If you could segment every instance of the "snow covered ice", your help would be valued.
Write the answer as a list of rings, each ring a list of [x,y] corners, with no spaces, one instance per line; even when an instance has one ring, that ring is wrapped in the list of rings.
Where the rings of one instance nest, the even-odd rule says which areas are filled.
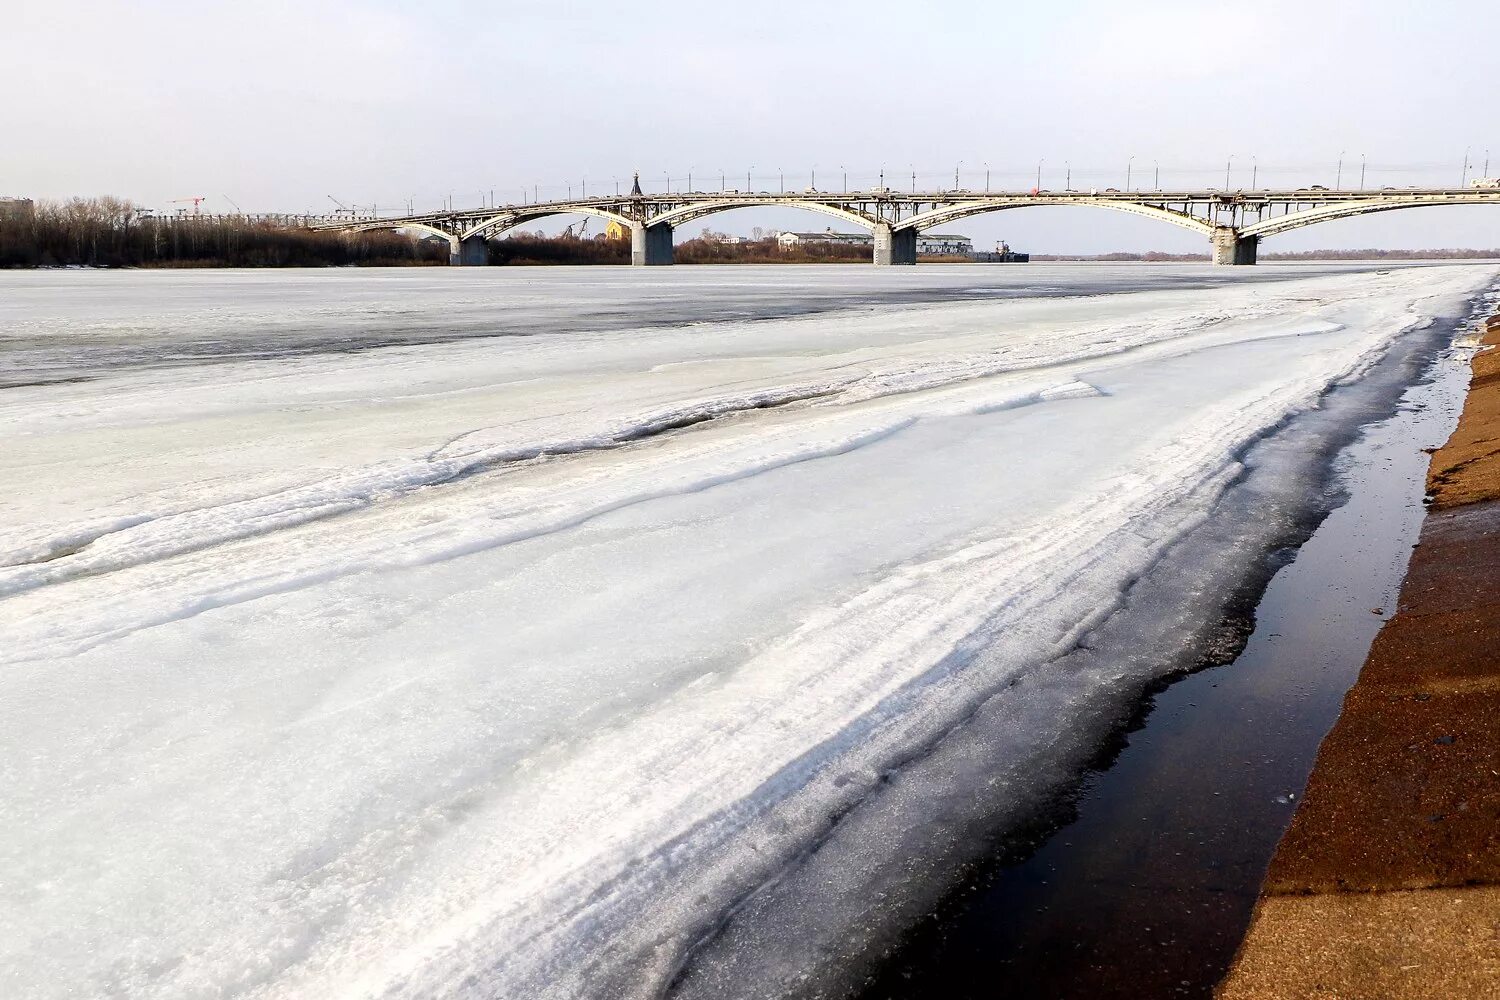
[[[1059,706],[1096,677],[1047,672],[1236,478],[1242,448],[1373,364],[1397,335],[1454,313],[1496,279],[1494,268],[1321,269],[1031,268],[710,268],[248,273],[0,274],[0,995],[22,997],[646,997],[658,995],[724,914],[782,871],[890,769],[998,693],[1031,721],[1003,734],[1021,756],[1089,737]],[[824,924],[863,919],[830,904]]]

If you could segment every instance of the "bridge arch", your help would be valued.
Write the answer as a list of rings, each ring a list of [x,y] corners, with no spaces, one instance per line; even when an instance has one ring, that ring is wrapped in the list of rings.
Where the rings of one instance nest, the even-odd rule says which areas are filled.
[[[628,229],[634,224],[631,218],[593,205],[550,205],[540,206],[534,211],[527,211],[498,213],[473,225],[461,234],[460,239],[466,240],[478,236],[490,238],[529,222],[560,215],[584,215],[616,223]]]
[[[1443,201],[1416,197],[1402,200],[1360,201],[1338,202],[1291,213],[1245,226],[1240,230],[1241,236],[1261,238],[1278,235],[1323,222],[1383,212],[1414,208],[1447,207],[1481,204],[1483,202]]]
[[[1104,198],[1077,198],[1051,200],[1034,198],[1018,198],[1011,200],[997,199],[951,205],[914,215],[894,225],[893,231],[912,229],[920,231],[937,225],[992,212],[1028,207],[1097,207],[1167,222],[1205,236],[1212,236],[1215,227],[1208,221],[1171,209]]]
[[[823,202],[779,199],[773,197],[762,200],[740,200],[717,202],[695,203],[661,213],[650,220],[652,225],[665,223],[676,226],[715,214],[742,208],[783,208],[810,211],[827,215],[872,231],[878,224],[878,220],[855,211]]]
[[[452,233],[425,223],[405,221],[396,219],[387,221],[372,221],[349,227],[344,231],[351,233],[355,233],[379,230],[413,229],[447,240],[456,252],[458,247],[459,237]]]

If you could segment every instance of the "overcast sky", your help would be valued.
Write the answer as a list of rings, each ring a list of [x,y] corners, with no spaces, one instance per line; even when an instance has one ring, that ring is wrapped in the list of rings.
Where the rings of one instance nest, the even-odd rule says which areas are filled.
[[[756,189],[806,187],[814,169],[819,187],[874,184],[881,167],[892,187],[951,185],[956,165],[966,186],[1016,187],[1032,187],[1041,158],[1044,187],[1062,188],[1067,163],[1075,186],[1122,186],[1132,157],[1132,183],[1174,185],[1222,185],[1232,157],[1232,186],[1269,185],[1334,182],[1341,150],[1345,185],[1356,184],[1364,154],[1367,186],[1458,183],[1467,147],[1477,176],[1491,144],[1500,174],[1493,54],[1500,18],[1495,4],[1452,0],[1299,0],[1023,3],[982,2],[564,2],[77,2],[2,0],[0,21],[0,193],[47,198],[111,192],[163,210],[173,198],[206,195],[205,210],[329,210],[329,194],[351,204],[431,208],[450,195],[463,206],[530,193],[609,192],[638,168],[647,186],[681,185],[742,187],[751,168]],[[965,220],[959,227],[982,241],[1003,235],[1032,250],[1201,249],[1195,235],[1162,224],[1089,209],[1035,209]],[[1500,209],[1431,209],[1328,224],[1274,240],[1266,249],[1318,246],[1500,246]],[[821,215],[739,212],[713,218],[713,228],[824,228]]]

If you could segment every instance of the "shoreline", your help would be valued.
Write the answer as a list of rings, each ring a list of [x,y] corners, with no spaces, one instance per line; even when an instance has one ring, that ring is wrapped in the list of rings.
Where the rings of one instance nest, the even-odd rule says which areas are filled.
[[[1241,584],[1252,592],[1225,605],[1226,627],[1242,616],[1246,625],[1228,655],[1148,690],[1135,718],[1102,751],[1049,830],[1029,831],[949,897],[934,920],[915,930],[858,995],[865,999],[987,996],[994,982],[1006,981],[1017,998],[1207,995],[1228,967],[1251,915],[1265,865],[1276,847],[1317,750],[1381,623],[1369,608],[1392,603],[1422,516],[1420,499],[1427,461],[1419,446],[1441,438],[1455,423],[1466,383],[1449,359],[1451,340],[1472,318],[1449,318],[1440,334],[1418,332],[1363,385],[1301,416],[1302,427],[1259,444],[1267,469],[1259,487],[1251,474],[1243,517],[1266,518],[1268,490],[1291,488],[1297,497],[1281,500],[1309,522],[1265,552],[1267,568]],[[1349,427],[1321,445],[1320,473],[1290,472],[1327,423]],[[1208,537],[1187,556],[1188,562],[1222,558],[1234,545],[1224,537]]]
[[[1268,1000],[1315,996],[1434,998],[1492,995],[1500,991],[1500,663],[1494,652],[1500,637],[1500,393],[1500,315],[1489,320],[1473,360],[1470,388],[1457,429],[1432,455],[1427,478],[1430,507],[1401,592],[1397,612],[1385,625],[1318,756],[1305,797],[1271,863],[1251,925],[1233,967],[1216,994],[1222,1000]]]

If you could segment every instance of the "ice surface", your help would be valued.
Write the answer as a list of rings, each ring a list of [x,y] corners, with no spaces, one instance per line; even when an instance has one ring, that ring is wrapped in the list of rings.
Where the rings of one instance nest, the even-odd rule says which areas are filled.
[[[1032,269],[1019,279],[973,268],[928,268],[894,277],[851,269],[550,272],[382,276],[371,309],[355,308],[363,275],[219,276],[209,297],[192,276],[0,276],[0,342],[17,361],[0,396],[0,741],[0,994],[23,996],[653,996],[722,913],[807,846],[894,762],[1024,676],[1075,689],[1108,679],[1045,673],[1234,479],[1242,446],[1368,366],[1398,333],[1450,312],[1496,277],[1489,267],[1326,273],[1266,268],[1241,281],[1190,269]],[[1015,687],[1018,747],[1068,741],[1072,720],[1026,704]],[[232,362],[200,363],[184,343],[228,344]],[[1039,280],[1075,294],[1028,295],[1022,282]]]

